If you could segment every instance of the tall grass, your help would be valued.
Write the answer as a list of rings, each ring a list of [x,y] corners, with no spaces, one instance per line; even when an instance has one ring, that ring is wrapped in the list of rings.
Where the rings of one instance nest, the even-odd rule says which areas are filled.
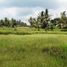
[[[3,67],[66,67],[67,65],[67,35],[59,34],[55,35],[57,34],[36,34],[32,35],[0,35],[0,66]]]
[[[27,27],[22,27],[10,28],[2,27],[4,28],[0,28],[0,34],[5,34],[3,35],[12,34],[22,35],[26,35],[29,34],[27,35],[36,34],[67,34],[67,32],[61,32],[60,30],[48,31],[43,30],[45,29],[40,29],[40,31],[36,30],[38,29]]]

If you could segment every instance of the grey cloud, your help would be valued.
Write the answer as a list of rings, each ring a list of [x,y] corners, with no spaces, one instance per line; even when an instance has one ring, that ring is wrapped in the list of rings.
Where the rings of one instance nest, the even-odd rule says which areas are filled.
[[[0,3],[0,7],[38,7],[36,6],[47,8],[51,9],[54,8],[58,8],[59,7],[57,1],[55,0],[10,0],[12,1],[8,0],[9,1],[6,0],[6,2],[1,4]]]

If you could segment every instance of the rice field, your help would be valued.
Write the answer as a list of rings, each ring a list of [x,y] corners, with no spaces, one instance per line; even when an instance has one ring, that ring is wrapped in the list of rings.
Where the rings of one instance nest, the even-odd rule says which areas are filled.
[[[24,35],[18,35],[10,34],[8,35],[0,35],[0,67],[67,67],[67,35],[65,34],[40,34]]]

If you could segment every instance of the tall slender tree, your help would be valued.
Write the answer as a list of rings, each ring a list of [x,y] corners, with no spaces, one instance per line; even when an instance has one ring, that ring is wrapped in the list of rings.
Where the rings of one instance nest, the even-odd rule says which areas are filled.
[[[67,20],[66,11],[63,11],[61,14],[60,22],[61,28],[67,28]]]

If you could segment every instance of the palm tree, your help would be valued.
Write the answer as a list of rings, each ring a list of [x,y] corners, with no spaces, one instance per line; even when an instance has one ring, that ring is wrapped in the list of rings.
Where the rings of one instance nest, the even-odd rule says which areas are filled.
[[[61,26],[61,28],[67,28],[67,22],[66,11],[63,11],[61,14],[60,22]]]
[[[17,23],[17,21],[16,20],[12,18],[11,21],[12,24],[11,24],[13,28],[16,27]]]
[[[9,27],[10,26],[10,22],[8,18],[6,16],[4,20],[4,25]]]

